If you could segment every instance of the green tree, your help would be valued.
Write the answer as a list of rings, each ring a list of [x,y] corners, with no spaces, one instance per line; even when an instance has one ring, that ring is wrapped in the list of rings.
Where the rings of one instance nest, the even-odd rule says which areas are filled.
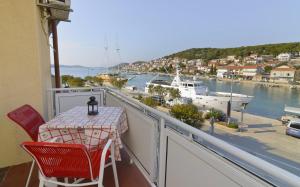
[[[148,92],[151,96],[154,92],[154,85],[152,84],[151,83],[148,87]]]
[[[202,116],[202,112],[199,112],[197,107],[195,105],[191,104],[183,104],[181,105],[175,105],[171,108],[170,113],[172,116],[194,127],[198,128],[202,126],[203,119]]]
[[[213,75],[214,73],[214,67],[212,65],[210,69],[210,74]]]
[[[87,76],[83,79],[86,81],[88,81],[92,82],[93,81],[93,77],[91,76]]]
[[[143,98],[141,94],[139,94],[137,98],[140,102]]]
[[[207,114],[206,112],[205,119],[211,119],[209,118],[213,117],[217,120],[221,121],[225,120],[225,115],[222,111],[214,109],[210,109],[210,110]]]
[[[84,80],[90,82],[92,85],[97,86],[102,86],[103,84],[103,79],[99,77],[95,76],[86,76],[84,79]]]
[[[160,96],[164,96],[166,94],[165,91],[165,90],[162,86],[158,85],[159,86],[156,86],[153,88],[155,93],[159,95]]]
[[[181,96],[179,89],[172,88],[168,88],[170,89],[167,89],[171,98],[175,99],[176,98],[180,98]]]
[[[61,76],[62,82],[63,84],[67,84],[69,82],[67,81],[74,78],[74,77],[70,75],[63,75]]]
[[[155,107],[159,105],[158,104],[154,99],[150,97],[146,97],[146,98],[141,99],[142,103],[143,103],[151,107]]]
[[[70,75],[64,75],[60,78],[62,79],[62,83],[67,85],[71,87],[83,87],[85,83],[85,80],[79,77],[75,77]]]
[[[68,80],[67,82],[70,87],[83,87],[85,83],[85,82],[82,78],[78,77],[74,77],[74,78]]]
[[[110,81],[113,86],[119,89],[120,89],[127,83],[127,79],[112,78]]]
[[[184,69],[186,66],[186,65],[181,62],[179,63],[179,67]]]
[[[97,86],[102,86],[103,84],[103,79],[99,77],[95,76],[93,77],[93,81],[96,85]]]
[[[272,66],[265,66],[264,70],[266,73],[270,73],[272,69]]]

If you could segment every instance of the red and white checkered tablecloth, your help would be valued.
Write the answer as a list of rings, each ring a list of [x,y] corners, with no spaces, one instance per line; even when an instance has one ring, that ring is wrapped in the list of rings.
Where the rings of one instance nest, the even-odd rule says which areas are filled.
[[[51,140],[54,138],[58,138],[59,141],[63,143],[68,143],[85,144],[89,150],[90,149],[101,146],[106,143],[107,138],[112,139],[115,145],[115,160],[121,160],[120,149],[122,148],[122,144],[120,136],[123,133],[128,129],[127,119],[126,114],[124,109],[120,107],[99,107],[99,114],[92,116],[87,115],[87,107],[82,107],[76,107],[68,111],[62,113],[57,116],[45,124],[40,126],[39,131],[39,141],[46,142]]]

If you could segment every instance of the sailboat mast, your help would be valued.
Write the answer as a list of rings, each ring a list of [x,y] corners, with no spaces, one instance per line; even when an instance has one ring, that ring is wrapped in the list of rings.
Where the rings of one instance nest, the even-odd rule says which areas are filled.
[[[104,51],[105,49],[104,53],[105,51],[106,63],[107,67],[106,70],[107,72],[105,73],[108,73],[108,68],[110,63],[109,62],[109,50],[108,52],[109,49],[108,44],[108,40],[106,35],[104,41],[105,39],[104,44],[105,42]]]
[[[118,75],[120,72],[120,66],[121,60],[120,49],[118,41],[118,36],[116,36],[116,52],[118,57],[118,61],[120,61],[116,63],[118,63]]]

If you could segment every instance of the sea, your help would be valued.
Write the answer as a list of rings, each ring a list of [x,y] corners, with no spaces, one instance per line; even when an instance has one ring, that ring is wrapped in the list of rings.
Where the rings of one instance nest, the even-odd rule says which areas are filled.
[[[300,107],[300,90],[292,89],[285,87],[265,87],[261,85],[257,85],[252,83],[234,82],[233,85],[233,92],[236,93],[245,94],[255,96],[246,108],[246,112],[252,114],[266,117],[274,119],[279,119],[284,113],[284,107],[287,106]],[[61,75],[71,75],[81,77],[92,76],[109,71],[105,68],[97,67],[93,68],[81,67],[64,66],[60,68]],[[152,79],[156,75],[150,74],[132,75],[128,75],[129,80],[127,84],[130,86],[136,86],[140,90],[144,90],[146,83]],[[231,83],[226,81],[219,81],[213,80],[203,79],[203,84],[208,87],[210,91],[230,92]],[[160,79],[170,80],[171,81],[173,77],[167,76],[161,76]],[[54,72],[53,66],[51,71]]]

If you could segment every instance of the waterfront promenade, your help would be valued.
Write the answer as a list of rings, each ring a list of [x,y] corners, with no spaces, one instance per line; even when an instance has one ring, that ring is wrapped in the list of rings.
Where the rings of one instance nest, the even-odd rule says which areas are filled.
[[[250,114],[246,113],[244,116],[244,122],[248,127],[246,131],[240,132],[230,130],[223,127],[219,128],[218,125],[215,125],[215,131],[214,136],[224,140],[246,151],[270,162],[295,174],[300,176],[300,139],[285,135],[285,131],[286,127],[281,122],[277,120],[255,115]],[[209,132],[210,123],[207,121],[203,125],[202,130]],[[236,112],[232,111],[232,116],[240,121],[241,112]]]
[[[222,81],[229,82],[233,81],[234,82],[239,82],[244,83],[255,84],[264,86],[269,87],[289,87],[293,86],[296,89],[300,89],[300,85],[294,85],[287,83],[270,82],[261,81],[247,80],[240,80],[234,79],[234,80],[226,78],[221,78],[223,79],[217,79],[217,81]],[[203,78],[202,76],[201,78]]]

